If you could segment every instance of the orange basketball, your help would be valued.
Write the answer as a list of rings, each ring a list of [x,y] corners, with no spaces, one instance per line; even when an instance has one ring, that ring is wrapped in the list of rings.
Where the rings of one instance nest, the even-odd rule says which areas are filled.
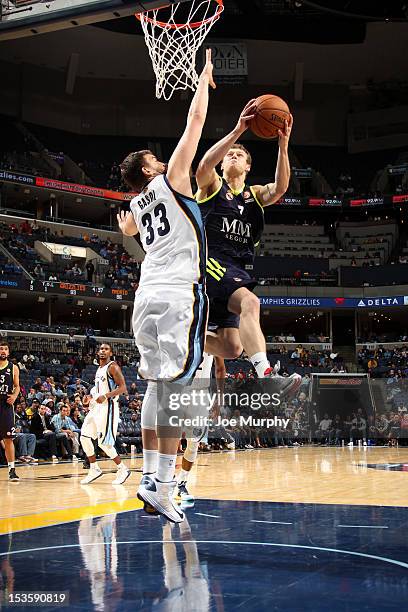
[[[255,115],[250,122],[250,128],[253,133],[261,138],[268,139],[276,138],[278,135],[278,129],[283,130],[285,119],[289,121],[290,113],[289,107],[283,99],[275,95],[266,94],[261,96],[256,99],[256,103]]]

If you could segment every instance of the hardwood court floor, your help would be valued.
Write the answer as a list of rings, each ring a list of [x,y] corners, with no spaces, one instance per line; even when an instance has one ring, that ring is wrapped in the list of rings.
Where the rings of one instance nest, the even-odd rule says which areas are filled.
[[[374,447],[364,449],[302,447],[283,449],[272,449],[200,454],[190,477],[190,488],[197,498],[225,500],[387,506],[408,507],[408,448],[400,447],[395,449]],[[138,509],[142,506],[136,496],[136,489],[140,478],[141,458],[124,460],[133,472],[124,485],[113,487],[110,482],[114,479],[113,463],[105,460],[100,463],[105,475],[93,484],[82,487],[80,481],[86,473],[81,464],[63,463],[55,465],[19,466],[17,470],[21,481],[17,483],[7,482],[7,469],[0,470],[0,487],[2,503],[0,507],[0,534],[111,513]]]

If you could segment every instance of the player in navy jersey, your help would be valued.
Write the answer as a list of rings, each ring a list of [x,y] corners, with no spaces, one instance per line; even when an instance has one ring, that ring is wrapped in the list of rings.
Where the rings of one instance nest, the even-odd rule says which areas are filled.
[[[19,371],[18,367],[9,361],[9,347],[6,342],[0,341],[0,437],[4,442],[6,458],[8,463],[9,473],[9,480],[17,480],[19,479],[15,471],[15,451],[13,441],[15,434],[15,427],[14,404],[20,392],[19,379]]]
[[[276,203],[289,187],[290,167],[288,155],[288,146],[293,120],[292,116],[285,123],[284,131],[279,131],[279,151],[274,181],[265,185],[251,185],[246,182],[251,166],[251,155],[237,140],[248,129],[250,120],[253,116],[255,100],[251,100],[244,108],[234,129],[206,153],[198,166],[196,176],[198,191],[196,195],[205,223],[208,248],[207,271],[207,293],[210,300],[210,311],[209,322],[218,327],[216,337],[207,336],[206,347],[210,353],[226,358],[236,358],[245,350],[259,377],[273,377],[282,396],[295,391],[300,386],[301,378],[297,373],[285,378],[278,375],[279,363],[272,369],[266,355],[266,342],[260,326],[260,300],[251,292],[257,284],[246,269],[253,264],[255,246],[259,240],[264,226],[264,207]],[[222,178],[217,174],[216,167],[221,162]]]

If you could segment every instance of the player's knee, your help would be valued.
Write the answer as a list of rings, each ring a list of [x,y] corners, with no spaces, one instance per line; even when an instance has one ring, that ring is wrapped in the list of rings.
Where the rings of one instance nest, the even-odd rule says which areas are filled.
[[[251,293],[245,297],[241,304],[241,316],[250,316],[259,317],[260,309],[260,302],[258,297]]]
[[[242,353],[243,349],[242,345],[239,340],[233,339],[226,339],[223,343],[224,354],[224,358],[231,359],[235,359],[239,357]]]
[[[99,447],[110,459],[114,459],[118,454],[114,446],[112,445],[105,444],[99,443]]]
[[[149,381],[146,391],[144,399],[142,404],[141,417],[141,425],[142,429],[156,430],[157,410],[157,382]]]
[[[81,445],[87,457],[91,457],[95,454],[93,442],[91,438],[82,435],[80,439]]]
[[[187,439],[187,445],[184,454],[184,459],[191,463],[194,463],[197,457],[199,442],[197,442],[191,439]]]

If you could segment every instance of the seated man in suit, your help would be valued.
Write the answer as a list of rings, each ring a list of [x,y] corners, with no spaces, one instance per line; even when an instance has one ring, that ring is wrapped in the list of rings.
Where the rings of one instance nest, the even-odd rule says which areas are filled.
[[[52,458],[52,462],[58,463],[57,452],[57,434],[56,434],[50,418],[46,413],[47,408],[46,405],[41,405],[38,410],[33,416],[30,423],[30,432],[35,434],[37,440],[45,439],[46,445],[47,456]],[[67,439],[65,435],[61,433],[60,437],[62,441]]]

